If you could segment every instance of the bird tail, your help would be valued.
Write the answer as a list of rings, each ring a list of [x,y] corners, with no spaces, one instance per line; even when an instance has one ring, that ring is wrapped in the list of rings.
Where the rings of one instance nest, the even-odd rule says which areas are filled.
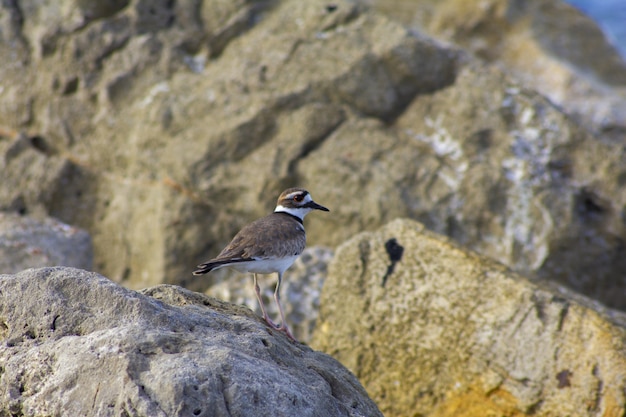
[[[234,263],[243,262],[247,261],[247,259],[230,259],[226,260],[214,260],[198,265],[196,270],[193,271],[193,275],[200,275],[205,274],[219,268],[227,266]]]

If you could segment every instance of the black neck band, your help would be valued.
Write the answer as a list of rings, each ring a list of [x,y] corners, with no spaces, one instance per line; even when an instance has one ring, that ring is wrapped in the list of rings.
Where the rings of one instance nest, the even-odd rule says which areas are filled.
[[[275,212],[275,213],[287,215],[295,219],[301,224],[303,224],[303,220],[299,217],[294,215],[287,212],[281,211],[280,211]]]

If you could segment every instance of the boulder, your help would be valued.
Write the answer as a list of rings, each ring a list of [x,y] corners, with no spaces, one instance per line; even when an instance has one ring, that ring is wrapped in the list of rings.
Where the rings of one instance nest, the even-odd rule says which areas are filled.
[[[83,230],[63,223],[53,218],[36,219],[29,216],[0,211],[0,272],[5,273],[15,273],[28,268],[50,266],[66,266],[87,269],[92,268],[93,252],[90,234]]]
[[[16,275],[0,275],[0,416],[39,416],[43,415],[106,416],[382,416],[354,376],[331,357],[290,340],[283,334],[268,328],[261,319],[249,310],[176,287],[165,285],[147,289],[140,293],[124,288],[97,274],[76,269],[59,267],[26,270]]]
[[[622,118],[620,63],[585,19],[552,0],[532,2],[410,2],[432,6],[432,26],[409,29],[356,1],[240,1],[170,2],[114,1],[105,6],[92,2],[65,0],[49,5],[37,2],[21,8],[14,2],[0,3],[2,30],[0,41],[0,76],[4,81],[0,94],[0,208],[55,218],[90,232],[94,243],[94,269],[133,289],[165,282],[203,291],[224,277],[213,273],[191,280],[194,265],[217,254],[242,225],[271,211],[278,195],[286,186],[303,185],[333,214],[306,219],[309,244],[333,247],[359,231],[372,230],[397,217],[409,217],[527,275],[562,282],[613,307],[625,308],[626,262],[624,257],[626,197]],[[488,46],[482,50],[511,57],[509,67],[460,41],[483,28]],[[558,66],[557,86],[552,90],[533,80],[549,80],[550,69]],[[567,21],[595,36],[571,36]],[[532,65],[546,62],[547,76],[535,77]],[[428,37],[426,29],[471,51]],[[582,86],[577,98],[559,91]],[[515,73],[513,63],[532,66]]]
[[[505,69],[528,87],[540,92],[595,134],[611,140],[624,141],[626,124],[626,61],[597,23],[566,1],[556,0],[517,1],[513,0],[454,0],[413,2],[404,0],[390,1],[375,1],[374,5],[378,9],[411,27],[424,31],[437,38],[451,42],[474,54],[483,60]]]
[[[573,296],[561,287],[547,288],[533,283],[493,261],[461,248],[449,239],[426,230],[423,225],[411,220],[396,220],[375,231],[358,234],[338,248],[322,293],[321,314],[312,345],[334,356],[354,372],[387,417],[415,415],[432,416],[479,416],[492,415],[515,416],[621,416],[626,410],[626,314],[609,310],[583,296]]]
[[[303,185],[322,197],[321,190],[310,187],[316,179],[300,177],[296,172],[298,164],[347,118],[361,114],[388,120],[401,112],[414,95],[431,92],[453,81],[458,54],[422,36],[416,36],[383,16],[367,13],[362,5],[351,2],[231,2],[215,1],[173,3],[159,2],[148,8],[140,1],[114,2],[108,6],[65,0],[54,7],[36,3],[23,10],[12,3],[0,5],[9,30],[2,33],[0,60],[12,63],[0,69],[0,76],[7,81],[0,95],[0,154],[18,147],[26,149],[0,167],[0,174],[7,180],[6,201],[21,201],[25,211],[37,210],[88,230],[93,236],[95,269],[135,289],[164,282],[183,283],[196,263],[220,250],[243,224],[270,211],[280,190],[291,185]],[[44,164],[69,168],[47,178],[47,184],[37,180]],[[194,288],[204,289],[212,282],[211,276],[194,281]],[[78,197],[84,210],[67,210]],[[45,190],[63,190],[56,195]]]
[[[311,240],[336,242],[360,231],[373,229],[398,217],[409,217],[420,221],[433,231],[450,236],[463,245],[506,264],[523,274],[560,282],[617,308],[626,307],[621,289],[626,287],[626,258],[622,256],[626,232],[623,213],[626,209],[625,170],[623,144],[598,141],[537,93],[524,87],[498,70],[473,61],[460,69],[453,85],[414,100],[397,119],[392,130],[376,120],[347,120],[297,167],[300,177],[316,177],[320,183],[341,185],[325,187],[323,198],[315,197],[333,209],[332,216],[312,218],[308,230]]]

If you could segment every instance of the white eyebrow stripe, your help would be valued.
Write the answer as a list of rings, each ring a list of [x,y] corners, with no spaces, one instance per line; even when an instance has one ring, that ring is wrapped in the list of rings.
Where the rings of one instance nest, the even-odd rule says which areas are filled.
[[[292,199],[297,195],[302,195],[304,192],[304,200],[308,201],[313,200],[308,192],[298,191],[296,191],[291,193],[286,196],[287,199]]]

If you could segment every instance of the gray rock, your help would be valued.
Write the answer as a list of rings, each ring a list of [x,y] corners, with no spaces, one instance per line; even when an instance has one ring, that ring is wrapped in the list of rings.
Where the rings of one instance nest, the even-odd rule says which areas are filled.
[[[382,416],[356,379],[334,359],[300,344],[290,342],[283,334],[271,330],[251,311],[173,286],[160,286],[138,293],[124,288],[97,274],[70,268],[29,269],[15,275],[0,275],[0,361],[2,368],[0,379],[0,415],[49,416],[317,416]]]
[[[567,294],[538,286],[493,261],[461,248],[448,239],[426,230],[423,225],[411,220],[395,220],[376,231],[359,234],[338,248],[323,289],[320,318],[312,345],[336,357],[356,374],[387,417],[415,415],[434,416],[460,415],[465,416],[620,416],[626,412],[626,314],[615,312],[610,316],[595,310],[595,303],[583,297],[573,300]]]
[[[14,273],[28,268],[50,266],[66,266],[87,269],[92,268],[93,252],[90,235],[86,231],[63,223],[53,218],[47,218],[40,220],[30,217],[0,211],[0,272],[5,273]]]

